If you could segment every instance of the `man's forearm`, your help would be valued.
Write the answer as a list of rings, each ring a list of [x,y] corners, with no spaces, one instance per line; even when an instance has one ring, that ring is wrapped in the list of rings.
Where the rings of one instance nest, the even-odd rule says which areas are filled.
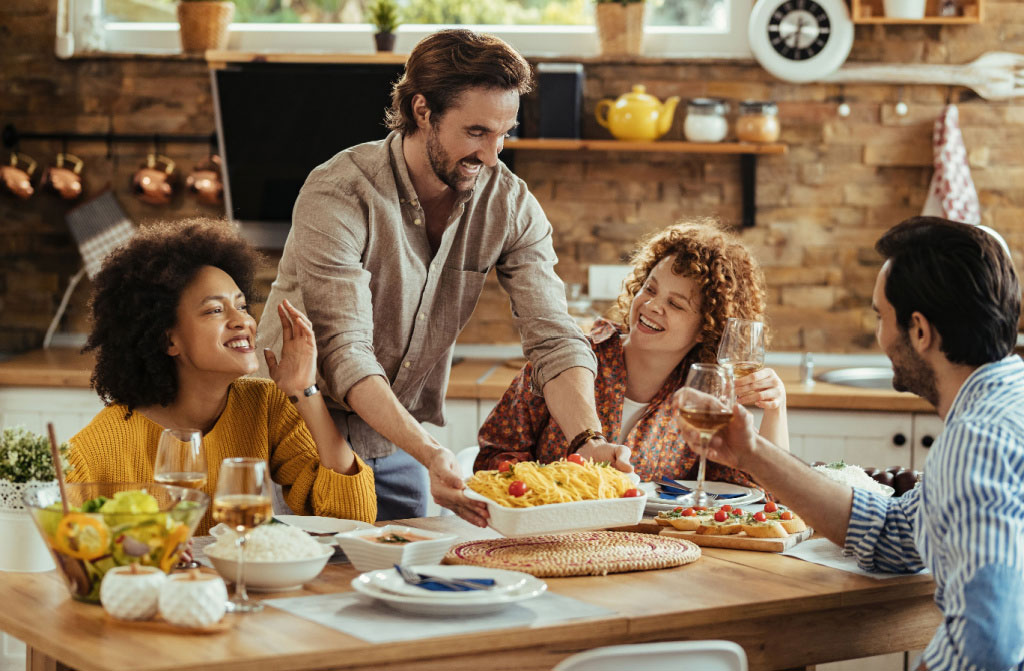
[[[571,440],[585,429],[601,430],[602,426],[596,411],[594,392],[594,376],[588,368],[574,367],[566,370],[546,383],[543,389],[544,398],[549,412],[563,432],[567,440]]]
[[[365,422],[378,433],[412,456],[423,465],[427,465],[432,454],[442,447],[421,425],[398,400],[383,377],[372,375],[364,378],[351,387],[346,397],[346,402],[359,416]]]

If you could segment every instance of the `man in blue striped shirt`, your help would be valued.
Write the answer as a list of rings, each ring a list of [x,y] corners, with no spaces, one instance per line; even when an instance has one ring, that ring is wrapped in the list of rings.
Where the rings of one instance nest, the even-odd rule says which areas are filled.
[[[930,450],[922,483],[899,498],[885,498],[832,481],[757,435],[750,414],[737,404],[731,425],[711,442],[708,458],[746,471],[869,570],[911,573],[929,567],[937,585],[935,600],[945,617],[918,663],[919,670],[1024,670],[1024,361],[1013,353],[1020,310],[1021,288],[1009,255],[998,238],[981,228],[932,217],[914,217],[889,230],[875,246],[886,260],[878,275],[872,301],[878,318],[876,338],[893,364],[895,389],[914,393],[933,403],[946,426]],[[699,444],[695,431],[681,422],[683,434],[691,444]]]

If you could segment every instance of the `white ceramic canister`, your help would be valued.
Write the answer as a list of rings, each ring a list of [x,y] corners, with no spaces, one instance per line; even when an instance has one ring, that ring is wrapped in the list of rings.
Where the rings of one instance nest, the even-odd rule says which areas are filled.
[[[113,617],[125,620],[144,620],[152,618],[157,613],[159,596],[166,576],[159,568],[131,565],[111,568],[104,576],[100,589],[100,601],[105,610]]]
[[[926,0],[884,0],[883,4],[885,16],[889,18],[912,19],[920,19],[924,18],[926,7]]]
[[[703,98],[692,99],[688,104],[687,114],[684,124],[684,135],[689,142],[705,143],[719,142],[726,137],[729,125],[725,115],[728,111],[728,105],[722,100]]]
[[[161,590],[159,600],[159,612],[166,621],[179,626],[200,627],[208,627],[218,622],[225,615],[228,596],[224,581],[218,576],[196,571],[169,575]]]

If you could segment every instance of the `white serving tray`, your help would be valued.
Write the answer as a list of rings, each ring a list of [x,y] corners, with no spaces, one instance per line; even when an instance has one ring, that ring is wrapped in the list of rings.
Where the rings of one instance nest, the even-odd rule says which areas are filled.
[[[546,504],[527,508],[511,508],[503,506],[467,487],[464,491],[468,499],[486,502],[490,518],[489,526],[505,536],[512,537],[636,525],[642,520],[647,497],[645,493],[638,497],[590,500],[574,502]]]

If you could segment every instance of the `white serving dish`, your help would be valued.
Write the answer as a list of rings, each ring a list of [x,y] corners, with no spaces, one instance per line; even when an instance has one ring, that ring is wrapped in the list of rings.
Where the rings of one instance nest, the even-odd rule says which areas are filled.
[[[373,528],[373,525],[362,521],[321,516],[281,515],[274,514],[274,519],[284,524],[298,528],[311,534],[329,534],[333,535],[358,529]]]
[[[361,571],[392,568],[395,564],[418,565],[438,565],[458,537],[453,535],[400,525],[387,525],[368,529],[359,529],[339,534],[335,537],[339,545],[355,568]],[[384,544],[376,542],[373,537],[388,533],[407,533],[428,538],[403,544]]]
[[[494,612],[513,604],[540,596],[547,588],[547,584],[542,580],[528,574],[513,571],[466,565],[412,566],[415,571],[448,578],[494,578],[499,587],[506,586],[510,588],[498,592],[488,591],[450,593],[423,591],[425,596],[410,596],[390,591],[387,586],[397,578],[394,569],[367,572],[353,579],[351,585],[355,591],[398,610],[428,616],[473,616]],[[458,598],[451,598],[451,594],[460,594]]]
[[[243,567],[246,589],[254,591],[281,591],[301,589],[304,584],[313,580],[321,573],[334,550],[330,545],[323,545],[321,555],[309,558],[280,561],[258,561],[246,560]],[[232,583],[236,580],[237,570],[237,561],[208,555],[207,557],[224,580]]]
[[[507,537],[535,535],[579,530],[611,528],[638,524],[642,519],[647,498],[645,493],[637,497],[589,500],[574,502],[546,504],[527,508],[511,508],[503,506],[467,487],[464,492],[468,499],[487,502],[490,527]]]

